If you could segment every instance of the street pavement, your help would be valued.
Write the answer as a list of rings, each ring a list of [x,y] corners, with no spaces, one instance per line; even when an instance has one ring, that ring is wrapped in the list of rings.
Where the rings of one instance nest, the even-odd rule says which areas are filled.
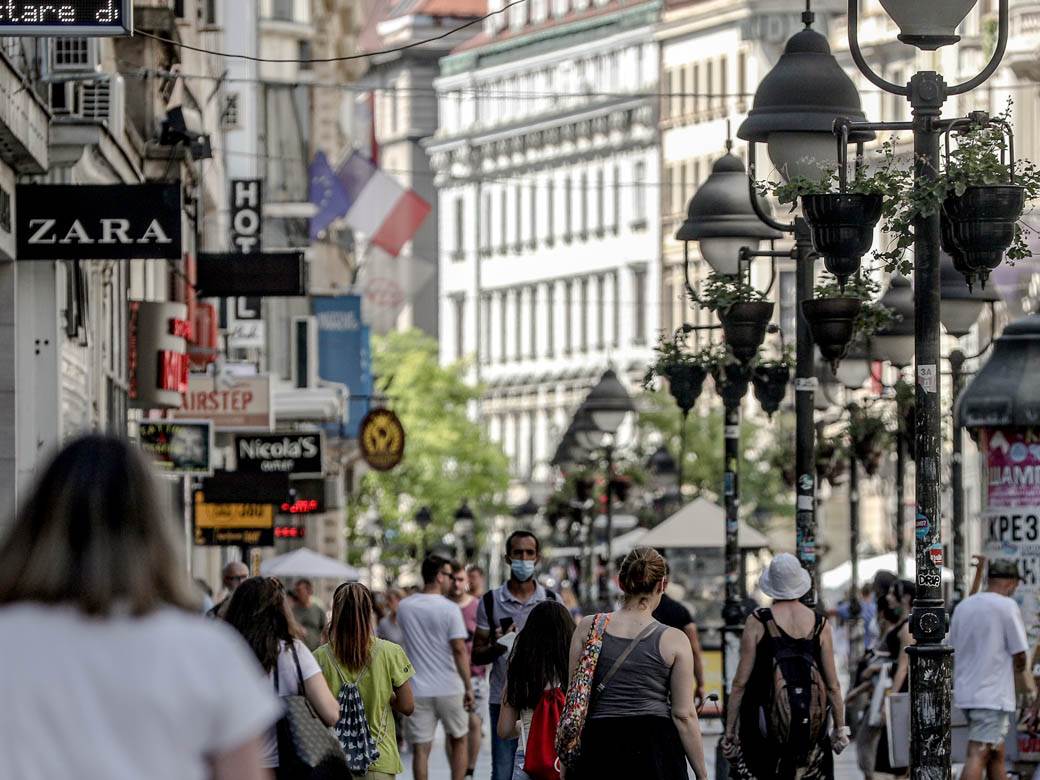
[[[429,776],[430,780],[452,780],[445,752],[442,731],[439,727],[431,759],[431,764]],[[856,767],[855,747],[851,745],[842,755],[836,758],[835,780],[859,780],[863,777]],[[485,734],[485,743],[480,755],[475,780],[490,780],[490,736]],[[718,734],[705,734],[705,748],[710,780],[715,780],[714,762],[716,745],[718,738]],[[402,756],[405,766],[405,771],[401,776],[402,780],[413,780],[411,764],[412,756],[410,752]],[[718,731],[718,723],[704,722],[705,731]]]

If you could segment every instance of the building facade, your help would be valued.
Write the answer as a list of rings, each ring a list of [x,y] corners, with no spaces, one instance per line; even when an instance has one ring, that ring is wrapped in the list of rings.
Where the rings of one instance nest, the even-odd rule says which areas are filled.
[[[648,361],[659,320],[660,248],[657,111],[658,53],[653,33],[661,9],[658,2],[629,3],[533,0],[486,19],[484,31],[443,59],[437,82],[440,124],[427,147],[438,180],[441,355],[444,361],[470,360],[473,379],[486,389],[478,412],[512,461],[515,480],[538,495],[549,478],[548,461],[577,404],[609,364],[634,383]],[[492,1],[489,10],[503,7],[501,0]]]

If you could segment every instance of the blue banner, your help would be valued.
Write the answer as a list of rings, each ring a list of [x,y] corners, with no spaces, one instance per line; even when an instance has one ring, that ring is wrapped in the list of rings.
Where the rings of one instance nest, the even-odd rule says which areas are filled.
[[[361,323],[361,297],[354,295],[334,297],[312,297],[312,310],[317,322],[318,332],[318,374],[321,379],[346,385],[350,392],[347,423],[327,431],[329,435],[356,439],[361,420],[368,412],[373,391],[369,327]]]

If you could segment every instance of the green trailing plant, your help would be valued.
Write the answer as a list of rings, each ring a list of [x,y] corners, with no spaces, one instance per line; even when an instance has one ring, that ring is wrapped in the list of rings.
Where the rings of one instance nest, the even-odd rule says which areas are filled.
[[[759,355],[753,363],[753,367],[758,367],[766,369],[781,368],[795,369],[795,351],[793,345],[786,344],[778,354],[774,356],[764,357],[760,349]]]
[[[766,300],[765,294],[757,289],[741,275],[728,275],[712,273],[706,279],[699,293],[691,293],[694,301],[701,307],[723,316],[736,304],[741,303],[761,302]]]
[[[714,347],[708,347],[695,352],[688,352],[686,334],[683,328],[680,328],[670,337],[662,333],[654,351],[654,361],[648,365],[642,384],[644,389],[653,390],[656,379],[660,378],[669,380],[678,373],[694,368],[700,368],[707,371],[713,361],[709,354]]]
[[[834,486],[841,478],[845,472],[848,455],[848,449],[842,436],[821,434],[817,438],[815,450],[815,462],[818,479],[827,481]]]
[[[891,442],[891,435],[883,413],[870,407],[855,405],[850,407],[846,433],[851,449],[868,474],[872,475],[877,472],[883,453]]]
[[[862,304],[855,320],[853,336],[850,345],[864,345],[873,335],[890,326],[899,319],[899,315],[879,302],[880,285],[868,270],[863,270],[849,278],[843,291],[836,278],[828,274],[822,275],[814,290],[815,298],[822,299],[845,297],[860,299]]]

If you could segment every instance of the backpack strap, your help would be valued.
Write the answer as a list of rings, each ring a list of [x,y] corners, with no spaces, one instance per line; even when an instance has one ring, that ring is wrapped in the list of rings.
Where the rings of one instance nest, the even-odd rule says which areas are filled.
[[[775,641],[782,638],[781,634],[770,609],[766,608],[758,608],[753,614],[763,625],[770,638]]]
[[[810,638],[814,640],[818,638],[827,622],[826,617],[824,615],[817,613],[815,620],[816,620],[814,628]]]
[[[494,612],[494,589],[490,589],[483,595],[482,600],[485,611],[486,618],[488,622],[489,630],[493,635],[495,629]]]
[[[290,639],[288,643],[293,657],[296,669],[299,686],[298,695],[305,695],[304,680],[302,674],[302,670],[295,645],[295,639]]]

